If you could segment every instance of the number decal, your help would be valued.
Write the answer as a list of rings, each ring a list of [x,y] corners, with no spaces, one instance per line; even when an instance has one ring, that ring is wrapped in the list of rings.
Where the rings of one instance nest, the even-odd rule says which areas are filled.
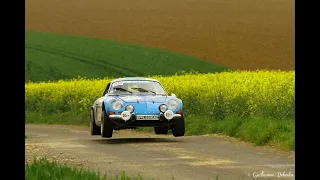
[[[120,82],[114,82],[112,85],[112,87],[119,86],[123,85],[124,82],[122,81],[118,81]]]

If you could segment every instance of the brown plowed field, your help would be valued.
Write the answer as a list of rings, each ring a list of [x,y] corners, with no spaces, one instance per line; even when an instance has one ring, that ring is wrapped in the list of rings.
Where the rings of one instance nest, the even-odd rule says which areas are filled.
[[[257,69],[280,69],[285,70],[294,69],[294,0],[288,0],[66,0],[26,0],[26,29],[60,33],[74,34],[99,37],[140,44],[174,51],[205,59],[234,68],[252,70]]]

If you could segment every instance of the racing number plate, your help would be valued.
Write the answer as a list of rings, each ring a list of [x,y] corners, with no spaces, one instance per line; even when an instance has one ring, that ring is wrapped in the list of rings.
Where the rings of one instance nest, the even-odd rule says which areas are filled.
[[[159,116],[155,115],[137,115],[136,119],[139,120],[159,120]]]

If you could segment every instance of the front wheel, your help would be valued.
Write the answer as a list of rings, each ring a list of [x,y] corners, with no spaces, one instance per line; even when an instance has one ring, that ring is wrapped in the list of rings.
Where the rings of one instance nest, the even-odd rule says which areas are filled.
[[[111,138],[113,134],[113,124],[112,122],[108,117],[105,111],[102,112],[103,117],[101,123],[101,136],[104,138]]]
[[[185,132],[185,123],[183,115],[181,118],[177,120],[177,122],[173,125],[172,129],[172,133],[174,137],[184,136]]]
[[[93,135],[99,135],[101,134],[100,129],[97,125],[96,125],[94,116],[94,112],[91,108],[90,117],[90,134]]]

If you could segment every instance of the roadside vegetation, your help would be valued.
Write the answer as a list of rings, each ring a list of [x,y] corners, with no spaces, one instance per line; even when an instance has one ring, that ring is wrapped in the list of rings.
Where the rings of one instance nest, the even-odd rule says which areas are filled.
[[[60,164],[54,161],[50,161],[45,158],[38,159],[34,159],[31,163],[27,163],[25,167],[25,180],[43,180],[47,179],[62,180],[147,180],[139,175],[132,177],[128,176],[124,170],[120,175],[116,175],[102,174],[98,171],[92,170],[84,170],[86,169],[72,167],[71,165],[65,164]]]
[[[220,133],[239,138],[243,140],[255,143],[257,145],[271,145],[282,149],[295,150],[295,91],[294,87],[295,77],[295,71],[232,71],[234,72],[211,73],[205,74],[189,73],[183,75],[163,76],[150,76],[162,82],[168,93],[174,93],[183,100],[186,123],[186,135],[196,135]],[[32,123],[63,124],[70,124],[89,125],[89,109],[96,98],[100,97],[106,85],[112,79],[98,79],[78,78],[69,80],[54,82],[33,83],[33,82],[26,83],[26,97],[25,101],[26,105],[26,123]]]

